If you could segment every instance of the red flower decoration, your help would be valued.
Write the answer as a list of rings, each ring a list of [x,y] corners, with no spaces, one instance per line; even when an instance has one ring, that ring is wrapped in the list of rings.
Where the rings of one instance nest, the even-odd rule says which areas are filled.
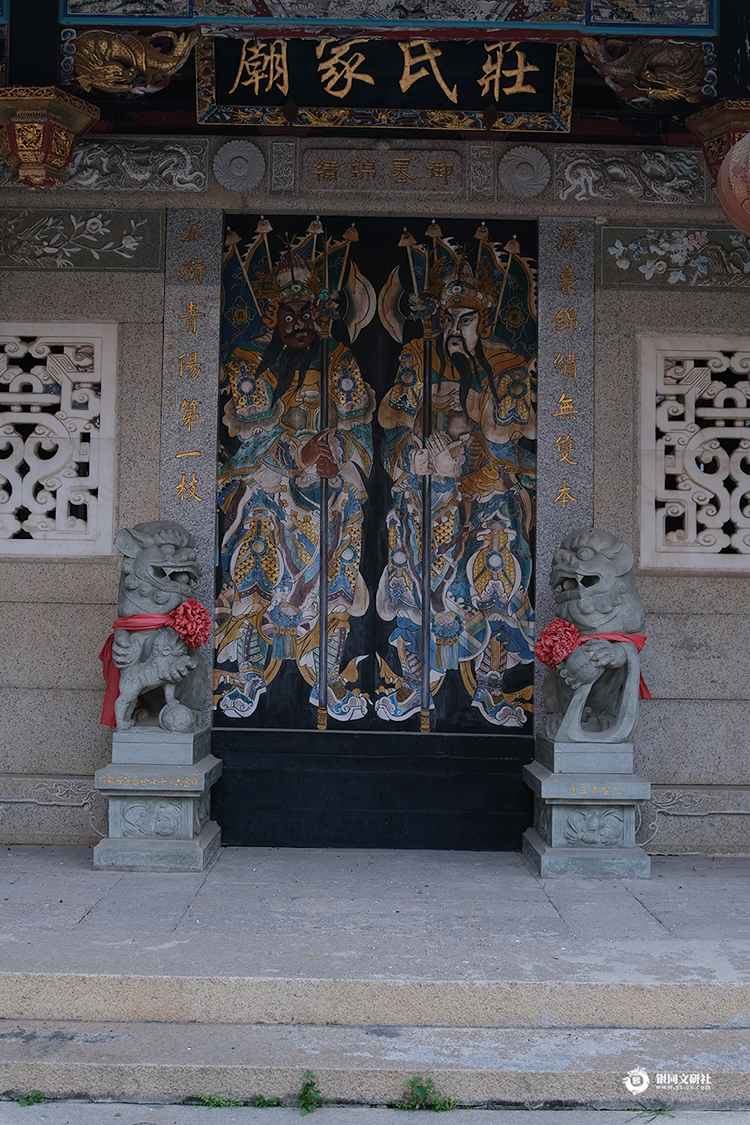
[[[194,599],[188,599],[169,614],[172,620],[172,626],[190,648],[199,648],[208,641],[211,634],[211,618],[209,613],[203,605]]]
[[[536,655],[539,660],[550,668],[554,669],[572,653],[579,645],[583,639],[575,625],[558,619],[548,624],[541,632],[536,648]]]

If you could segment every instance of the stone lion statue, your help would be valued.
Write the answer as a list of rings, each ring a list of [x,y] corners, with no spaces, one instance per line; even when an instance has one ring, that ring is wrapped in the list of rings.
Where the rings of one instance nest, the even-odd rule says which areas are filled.
[[[100,654],[108,683],[102,721],[125,731],[139,724],[157,724],[166,731],[187,732],[197,729],[207,692],[207,669],[197,649],[209,639],[210,619],[207,610],[190,596],[196,592],[201,573],[191,533],[174,521],[155,521],[119,531],[115,543],[123,555],[118,596],[118,619],[114,624],[114,633]]]
[[[591,528],[572,531],[553,554],[551,580],[558,617],[540,636],[538,656],[552,668],[545,679],[544,700],[548,716],[547,734],[558,741],[591,742],[628,742],[635,728],[639,693],[648,695],[640,676],[640,651],[646,638],[640,634],[645,622],[645,610],[635,585],[633,553],[624,542],[607,532]],[[551,647],[552,659],[544,659]],[[580,637],[593,638],[581,643]]]

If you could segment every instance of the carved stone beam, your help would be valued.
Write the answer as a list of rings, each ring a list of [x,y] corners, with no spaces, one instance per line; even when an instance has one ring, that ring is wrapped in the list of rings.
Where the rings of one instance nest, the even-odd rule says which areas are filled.
[[[53,86],[35,87],[15,87],[0,88],[0,151],[14,170],[14,182],[33,188],[58,186],[62,178],[62,172],[72,158],[76,141],[99,119],[100,112],[97,107]]]

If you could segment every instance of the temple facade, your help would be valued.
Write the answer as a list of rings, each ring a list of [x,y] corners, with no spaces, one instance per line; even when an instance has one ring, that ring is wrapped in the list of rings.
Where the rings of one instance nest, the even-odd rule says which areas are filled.
[[[533,807],[522,773],[545,715],[534,641],[555,613],[549,577],[553,551],[575,528],[601,528],[630,545],[647,618],[634,770],[652,784],[635,836],[649,854],[746,854],[750,848],[750,757],[744,653],[750,642],[750,335],[750,236],[727,218],[714,185],[721,161],[744,132],[746,63],[733,60],[718,3],[678,0],[671,5],[495,3],[473,21],[436,10],[324,12],[286,4],[233,5],[232,14],[165,2],[159,13],[67,0],[32,62],[24,47],[33,31],[0,6],[9,48],[0,104],[0,602],[0,842],[93,844],[106,834],[112,729],[100,722],[104,689],[99,653],[117,616],[118,530],[160,519],[177,520],[193,534],[202,571],[199,598],[213,614],[213,637],[202,653],[212,676],[204,714],[224,773],[213,789],[213,815],[227,844],[518,850]]]

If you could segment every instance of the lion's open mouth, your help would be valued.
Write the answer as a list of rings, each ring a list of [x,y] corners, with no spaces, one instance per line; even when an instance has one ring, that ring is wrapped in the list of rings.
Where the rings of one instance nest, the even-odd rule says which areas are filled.
[[[171,564],[151,565],[149,569],[154,583],[162,588],[168,583],[182,591],[190,591],[196,586],[199,580],[199,570],[197,564],[192,564],[185,562]]]

